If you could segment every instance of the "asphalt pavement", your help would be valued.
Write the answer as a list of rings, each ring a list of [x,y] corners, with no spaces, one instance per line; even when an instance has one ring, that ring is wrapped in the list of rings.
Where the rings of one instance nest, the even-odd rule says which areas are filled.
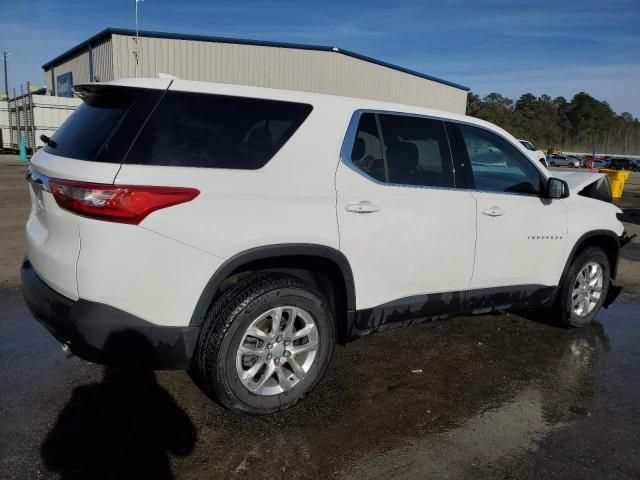
[[[640,305],[623,299],[600,314],[596,322],[582,330],[564,330],[541,321],[510,314],[464,317],[376,334],[338,349],[326,376],[312,393],[290,410],[266,417],[250,417],[231,413],[214,404],[195,387],[186,372],[135,372],[106,369],[74,358],[66,359],[55,340],[27,313],[17,288],[0,292],[0,383],[3,392],[0,398],[0,470],[5,478],[21,479],[180,478],[532,478],[640,478],[640,448]]]

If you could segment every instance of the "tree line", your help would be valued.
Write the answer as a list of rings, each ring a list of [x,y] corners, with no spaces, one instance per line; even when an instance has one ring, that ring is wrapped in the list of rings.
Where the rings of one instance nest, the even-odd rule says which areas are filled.
[[[538,149],[546,151],[550,148],[563,151],[590,152],[595,147],[597,153],[640,155],[640,121],[627,111],[617,115],[606,101],[600,101],[585,92],[579,92],[569,101],[563,97],[552,98],[548,95],[537,96],[527,92],[514,101],[497,93],[491,93],[482,98],[473,93],[469,94],[466,114],[497,124],[518,138],[530,140]]]

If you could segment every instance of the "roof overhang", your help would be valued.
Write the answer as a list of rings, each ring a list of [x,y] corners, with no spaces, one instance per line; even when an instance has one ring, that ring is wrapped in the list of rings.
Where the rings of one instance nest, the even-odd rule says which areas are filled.
[[[186,34],[181,34],[151,31],[138,31],[138,37],[209,42],[282,48],[317,51],[334,52],[414,76],[449,86],[466,92],[471,91],[468,87],[379,60],[347,50],[341,49],[337,47],[279,42],[263,41],[233,38]],[[45,70],[60,63],[69,57],[88,48],[92,45],[113,35],[136,36],[135,30],[114,28],[109,27],[77,45],[41,66]]]

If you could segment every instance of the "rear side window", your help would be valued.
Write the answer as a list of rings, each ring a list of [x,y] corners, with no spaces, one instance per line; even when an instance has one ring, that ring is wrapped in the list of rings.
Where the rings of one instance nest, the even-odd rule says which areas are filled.
[[[310,105],[297,103],[227,96],[168,91],[146,124],[126,160],[127,164],[245,169],[258,169],[265,165],[287,141],[308,116],[312,109]]]
[[[373,114],[363,114],[361,117],[351,153],[351,160],[354,165],[369,176],[381,182],[385,182],[388,176],[386,170],[386,165],[383,158],[381,141],[379,136],[376,116]]]
[[[82,160],[115,163],[120,163],[144,120],[160,98],[163,92],[156,90],[109,86],[85,86],[78,90],[84,102],[64,123],[54,134],[49,145],[45,146],[44,150],[55,155]]]
[[[361,117],[354,141],[351,157],[352,164],[374,179],[387,183],[418,186],[454,187],[451,155],[444,123],[439,120],[404,115],[364,113]]]

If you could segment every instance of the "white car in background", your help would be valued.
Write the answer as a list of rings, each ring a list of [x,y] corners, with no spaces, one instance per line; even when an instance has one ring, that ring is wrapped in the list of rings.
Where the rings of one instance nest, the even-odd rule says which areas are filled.
[[[580,168],[582,165],[582,161],[578,158],[574,156],[553,154],[548,157],[548,161],[550,166],[566,166],[572,168]]]
[[[529,154],[534,160],[538,161],[546,167],[549,167],[546,154],[541,150],[537,150],[533,144],[527,140],[519,139],[521,140],[517,140],[522,144]]]

